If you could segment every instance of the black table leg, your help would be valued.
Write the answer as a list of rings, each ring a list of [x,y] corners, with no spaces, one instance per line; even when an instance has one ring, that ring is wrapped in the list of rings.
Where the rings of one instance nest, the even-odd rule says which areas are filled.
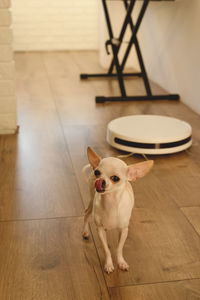
[[[96,96],[96,103],[103,103],[107,101],[127,101],[160,100],[179,100],[179,94],[153,95],[151,89],[149,81],[142,56],[142,55],[137,37],[137,33],[141,24],[150,0],[144,0],[137,20],[134,26],[131,15],[135,4],[136,0],[131,0],[129,4],[127,0],[122,0],[124,4],[126,11],[126,16],[124,20],[120,34],[118,39],[114,39],[110,18],[106,2],[106,0],[102,0],[102,2],[106,20],[109,35],[109,39],[106,43],[107,47],[110,43],[112,50],[113,58],[110,65],[109,69],[107,73],[87,74],[81,74],[80,77],[81,79],[94,78],[116,78],[118,79],[121,95],[116,97]],[[143,79],[146,91],[146,95],[140,96],[127,96],[126,93],[123,77],[129,77],[131,76],[135,77],[137,76]],[[140,66],[141,72],[127,73],[123,72],[125,65],[133,44],[135,45],[136,51]],[[129,42],[122,61],[120,66],[118,55],[121,44],[128,25],[130,25],[132,31],[132,35]],[[116,73],[113,73],[114,65],[116,68]]]

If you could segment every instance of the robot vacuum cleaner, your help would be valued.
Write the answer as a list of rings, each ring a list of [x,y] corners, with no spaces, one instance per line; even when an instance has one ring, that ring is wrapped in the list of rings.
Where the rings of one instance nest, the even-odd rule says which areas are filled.
[[[107,142],[112,146],[123,151],[144,154],[167,154],[179,152],[184,150],[190,147],[192,143],[192,129],[190,125],[184,121],[174,118],[165,116],[153,115],[134,115],[118,118],[113,120],[108,124],[107,131]]]

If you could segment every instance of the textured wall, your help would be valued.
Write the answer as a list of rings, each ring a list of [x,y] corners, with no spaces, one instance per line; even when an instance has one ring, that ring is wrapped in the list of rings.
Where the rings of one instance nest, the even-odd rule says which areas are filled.
[[[11,22],[10,1],[8,0],[0,0],[0,134],[14,133],[16,130],[16,102],[14,94],[14,65],[12,47],[12,29],[10,28]]]
[[[74,0],[76,1],[63,0],[17,0],[12,1],[13,19],[14,41],[14,50],[49,50],[82,49],[98,49],[98,8],[99,0]]]

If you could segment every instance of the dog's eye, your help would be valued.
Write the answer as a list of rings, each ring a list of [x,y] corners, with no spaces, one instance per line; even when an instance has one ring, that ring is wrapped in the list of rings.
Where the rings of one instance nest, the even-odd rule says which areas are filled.
[[[101,174],[99,170],[95,170],[94,173],[95,176],[99,176]]]
[[[121,179],[117,176],[115,175],[110,177],[113,182],[117,182]]]

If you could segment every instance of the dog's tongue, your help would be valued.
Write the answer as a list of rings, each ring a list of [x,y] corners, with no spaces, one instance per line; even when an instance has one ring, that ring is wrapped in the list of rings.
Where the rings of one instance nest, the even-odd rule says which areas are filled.
[[[95,188],[98,190],[103,190],[102,185],[103,179],[99,178],[101,179],[96,180],[95,183]]]

